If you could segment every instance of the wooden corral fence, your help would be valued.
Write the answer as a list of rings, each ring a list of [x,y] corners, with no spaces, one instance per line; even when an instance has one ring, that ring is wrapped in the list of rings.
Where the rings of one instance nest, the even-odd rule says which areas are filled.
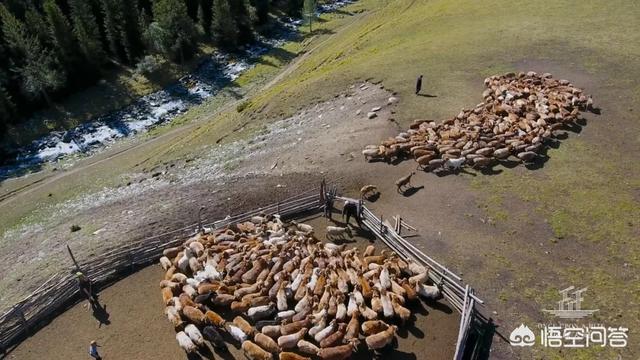
[[[433,282],[441,287],[443,295],[453,307],[461,313],[460,327],[454,360],[462,359],[468,346],[469,332],[475,321],[484,320],[476,309],[476,304],[483,304],[468,285],[463,286],[461,278],[419,250],[399,234],[403,222],[399,216],[395,226],[374,215],[361,201],[338,196],[335,186],[329,189],[323,181],[320,187],[269,205],[213,222],[205,223],[200,219],[192,225],[136,241],[111,250],[94,259],[79,263],[54,275],[23,300],[16,304],[0,316],[0,359],[4,358],[7,351],[37,330],[50,319],[80,299],[80,292],[75,273],[78,267],[99,288],[123,277],[140,267],[156,262],[162,255],[163,249],[178,245],[198,231],[222,228],[230,224],[249,220],[253,216],[260,214],[279,214],[284,218],[303,213],[323,209],[326,216],[330,214],[335,200],[358,202],[358,209],[363,225],[405,260],[413,260],[430,268],[429,277]]]
[[[405,260],[411,260],[430,268],[429,277],[433,283],[440,287],[444,298],[461,314],[460,327],[454,360],[463,359],[468,342],[469,336],[474,318],[482,322],[486,321],[477,309],[475,304],[485,304],[482,300],[475,295],[473,289],[467,285],[463,285],[460,277],[424,253],[399,234],[402,227],[414,230],[397,215],[394,220],[394,225],[373,214],[365,205],[363,201],[345,197],[335,196],[334,200],[348,201],[357,203],[362,223],[365,226],[389,247]]]
[[[82,298],[75,273],[79,267],[98,289],[129,274],[134,270],[158,261],[165,248],[180,245],[186,237],[194,235],[199,227],[220,228],[232,223],[244,221],[258,214],[279,214],[284,217],[302,212],[320,209],[323,205],[321,193],[317,188],[266,206],[221,220],[204,224],[200,221],[189,226],[135,241],[113,249],[91,260],[79,263],[52,276],[28,296],[0,315],[0,359],[5,357],[7,351],[40,328],[47,321]]]

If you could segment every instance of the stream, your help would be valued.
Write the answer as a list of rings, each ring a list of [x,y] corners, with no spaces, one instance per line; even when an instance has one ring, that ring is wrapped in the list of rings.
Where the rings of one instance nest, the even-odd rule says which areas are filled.
[[[0,181],[35,171],[44,163],[58,161],[71,154],[94,154],[120,139],[145,132],[159,125],[168,123],[189,109],[202,103],[233,83],[239,76],[254,66],[258,58],[272,49],[282,46],[285,42],[293,40],[299,35],[298,29],[303,23],[301,19],[280,18],[280,25],[274,35],[269,38],[258,36],[256,41],[234,55],[221,52],[216,52],[200,62],[195,71],[182,77],[175,82],[160,90],[141,97],[132,103],[116,111],[91,119],[76,127],[67,131],[54,131],[17,150],[14,157],[0,163]],[[350,0],[340,0],[318,6],[318,14],[334,11],[353,2]]]

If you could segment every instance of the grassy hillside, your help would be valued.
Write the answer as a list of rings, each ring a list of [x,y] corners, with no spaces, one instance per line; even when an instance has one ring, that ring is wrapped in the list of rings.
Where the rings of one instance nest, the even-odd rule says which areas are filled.
[[[467,184],[475,196],[467,206],[481,208],[495,225],[495,236],[487,239],[476,233],[462,234],[467,250],[457,248],[442,261],[463,269],[465,279],[479,289],[504,326],[498,329],[507,338],[514,324],[546,322],[540,310],[555,305],[558,290],[570,285],[590,287],[585,307],[601,309],[593,321],[630,328],[629,347],[619,352],[606,347],[558,352],[536,347],[517,351],[496,339],[495,358],[595,359],[604,358],[637,358],[640,352],[636,331],[640,326],[640,199],[640,125],[636,115],[640,109],[640,3],[629,1],[541,1],[401,0],[393,1],[363,0],[344,9],[355,17],[336,17],[319,23],[314,40],[293,44],[236,81],[242,86],[274,77],[285,61],[300,52],[307,52],[285,76],[264,90],[251,93],[241,109],[234,106],[212,116],[219,103],[211,102],[189,112],[182,118],[185,123],[198,118],[197,125],[119,160],[94,168],[87,178],[68,180],[54,191],[60,201],[74,193],[71,189],[113,183],[106,180],[131,169],[151,168],[163,162],[196,155],[202,147],[209,147],[260,131],[268,123],[291,114],[319,100],[328,99],[358,81],[372,79],[397,92],[401,99],[395,118],[403,126],[415,118],[441,119],[455,115],[463,107],[471,107],[480,101],[484,76],[514,70],[547,71],[568,79],[592,93],[603,114],[589,117],[585,127],[548,152],[550,158],[540,170],[498,168],[495,176],[477,176]],[[426,75],[422,91],[434,97],[413,96],[414,81],[418,74]],[[506,279],[496,280],[495,273],[507,274]],[[165,134],[170,128],[162,128],[152,135]]]
[[[640,283],[637,270],[640,265],[639,223],[640,215],[640,166],[637,155],[640,149],[639,124],[635,115],[640,107],[640,64],[640,4],[626,1],[586,1],[580,2],[534,1],[386,1],[366,0],[358,5],[375,9],[323,43],[288,76],[274,86],[250,99],[249,105],[242,113],[228,112],[191,136],[188,142],[206,144],[212,135],[217,141],[232,128],[241,129],[225,139],[243,136],[275,118],[289,115],[308,104],[328,98],[359,80],[372,79],[399,93],[402,100],[395,119],[405,125],[415,118],[441,119],[455,115],[461,107],[471,107],[481,100],[482,81],[487,75],[514,70],[548,71],[571,80],[591,92],[602,110],[602,116],[589,118],[589,122],[580,134],[573,134],[557,148],[549,151],[550,160],[538,172],[522,169],[500,169],[498,176],[480,176],[468,185],[477,192],[478,203],[494,220],[500,236],[489,241],[495,249],[485,251],[482,267],[489,273],[507,270],[512,280],[496,286],[494,279],[481,274],[469,274],[467,279],[485,291],[494,309],[499,308],[507,326],[519,321],[539,322],[545,320],[539,310],[555,303],[558,289],[574,284],[589,287],[589,304],[602,309],[594,321],[634,328],[640,326]],[[618,352],[605,348],[557,352],[538,347],[531,352],[518,352],[521,357],[567,358],[590,359],[617,356]],[[417,74],[425,74],[424,92],[435,97],[416,97],[412,92]],[[497,341],[501,358],[510,358],[511,348]],[[631,338],[628,351],[638,354],[639,343]],[[176,156],[186,149],[178,144],[172,148]],[[502,328],[501,332],[508,336],[511,328]],[[542,231],[529,233],[536,226]]]

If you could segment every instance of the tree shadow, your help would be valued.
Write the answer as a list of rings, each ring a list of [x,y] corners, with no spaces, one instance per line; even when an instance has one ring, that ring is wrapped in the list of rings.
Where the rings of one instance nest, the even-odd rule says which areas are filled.
[[[284,62],[288,62],[294,59],[297,55],[294,53],[282,48],[273,48],[265,55],[268,55],[275,58],[279,61]]]
[[[354,14],[350,12],[340,9],[335,9],[330,12],[332,13],[338,14],[342,15],[351,16]]]
[[[307,33],[303,36],[305,39],[313,36],[320,35],[330,35],[335,34],[335,31],[331,30],[332,29],[321,28],[319,29],[315,29],[312,31],[313,32]]]

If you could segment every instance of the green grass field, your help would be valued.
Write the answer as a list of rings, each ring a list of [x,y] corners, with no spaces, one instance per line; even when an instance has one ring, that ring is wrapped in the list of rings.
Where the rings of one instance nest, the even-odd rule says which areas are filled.
[[[479,102],[484,77],[501,72],[534,68],[558,73],[589,88],[604,114],[591,122],[600,130],[583,139],[575,133],[558,148],[549,150],[550,160],[542,170],[507,169],[497,176],[480,176],[469,184],[488,205],[487,212],[508,235],[538,240],[543,234],[525,234],[523,224],[536,221],[547,225],[552,235],[545,239],[560,254],[579,252],[571,262],[541,253],[533,244],[527,249],[503,246],[501,255],[485,261],[487,271],[512,270],[514,279],[496,294],[513,317],[525,321],[529,316],[521,311],[523,307],[542,308],[556,300],[558,290],[565,284],[582,284],[589,287],[590,304],[600,305],[599,321],[637,328],[640,324],[640,283],[637,270],[640,265],[639,223],[640,215],[640,166],[638,158],[640,126],[634,113],[640,108],[640,64],[640,4],[627,1],[584,1],[579,3],[563,1],[389,1],[365,0],[357,5],[373,10],[321,45],[287,77],[269,89],[253,96],[242,113],[229,112],[212,121],[188,141],[199,144],[201,139],[228,133],[230,124],[246,129],[224,139],[229,140],[258,130],[264,122],[291,114],[308,104],[327,99],[355,82],[371,79],[398,93],[402,100],[395,119],[405,125],[415,118],[441,119],[453,116],[463,107],[471,107]],[[593,359],[612,358],[618,353],[610,348],[595,348],[563,353],[538,348],[533,352],[520,354],[525,357]],[[527,266],[540,268],[541,277],[519,271],[515,265],[508,266],[501,260],[519,254]],[[423,91],[437,97],[425,98],[411,95],[417,74],[425,74]],[[525,210],[514,214],[503,199],[522,203]],[[629,338],[631,351],[638,354],[640,343]],[[474,279],[477,286],[489,285],[490,279]],[[522,251],[532,251],[532,257],[522,256]],[[506,239],[493,239],[502,244]],[[511,329],[502,329],[507,336]]]

